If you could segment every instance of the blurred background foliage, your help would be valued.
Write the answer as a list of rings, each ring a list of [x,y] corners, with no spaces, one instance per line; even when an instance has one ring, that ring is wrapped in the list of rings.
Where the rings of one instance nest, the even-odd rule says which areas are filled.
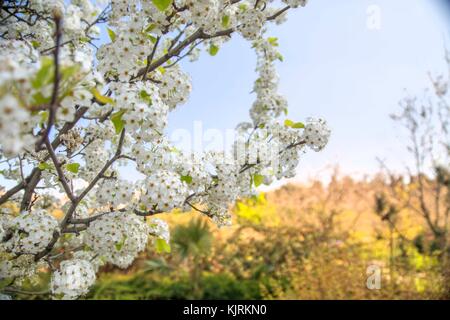
[[[317,180],[298,185],[288,184],[278,189],[237,203],[233,209],[234,223],[232,227],[219,229],[201,214],[193,212],[187,213],[174,212],[160,215],[171,227],[171,250],[161,250],[152,241],[129,269],[123,270],[107,265],[100,269],[97,282],[86,299],[450,299],[450,280],[448,232],[433,232],[423,215],[418,214],[416,193],[418,180],[399,176],[387,176],[384,172],[372,178],[357,179],[340,175],[337,167],[327,183]],[[438,184],[444,182],[439,199],[440,209],[450,210],[449,180],[443,180],[422,178],[421,200],[436,204],[435,192]],[[49,270],[42,270],[41,276],[23,284],[23,295],[19,290],[15,295],[15,299],[48,299]],[[374,267],[381,271],[380,289],[368,289],[367,281]],[[431,215],[430,220],[437,220]]]
[[[408,208],[398,209],[389,220],[384,212],[390,200],[389,193],[391,186],[382,175],[373,179],[356,181],[349,177],[339,177],[337,170],[328,185],[316,180],[304,185],[287,185],[275,191],[237,203],[234,209],[235,220],[233,227],[218,230],[206,219],[194,213],[177,213],[167,214],[162,217],[169,221],[172,229],[171,253],[157,253],[151,244],[132,267],[125,271],[106,267],[102,269],[98,282],[88,299],[449,299],[447,267],[442,258],[442,248],[432,244],[435,240],[428,230],[424,221]],[[367,289],[368,267],[376,265],[381,269],[381,289],[373,290]],[[405,199],[413,188],[415,181],[395,186],[403,189]],[[399,201],[397,193],[395,201]]]

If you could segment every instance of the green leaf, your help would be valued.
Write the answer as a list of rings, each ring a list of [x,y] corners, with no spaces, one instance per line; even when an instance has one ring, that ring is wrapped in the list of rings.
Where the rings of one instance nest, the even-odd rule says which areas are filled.
[[[90,38],[86,37],[82,37],[78,40],[82,43],[86,43],[90,42]]]
[[[124,127],[124,122],[122,119],[122,117],[125,112],[126,111],[122,110],[112,114],[111,119],[112,122],[115,128],[117,134],[121,133]]]
[[[147,35],[147,36],[153,44],[155,44],[157,40],[157,38],[152,35]]]
[[[162,12],[163,12],[168,9],[171,4],[172,4],[173,0],[152,0],[153,3],[157,8],[159,10]]]
[[[36,93],[32,95],[33,106],[34,105],[45,105],[51,102],[51,97],[44,97],[42,93],[40,92],[36,92]]]
[[[109,28],[107,28],[107,31],[110,38],[112,42],[114,42],[116,38],[116,35],[114,31]]]
[[[284,125],[288,127],[290,127],[296,129],[300,129],[305,127],[305,126],[302,122],[298,122],[296,123],[291,120],[287,119],[286,121],[285,119]]]
[[[284,125],[288,127],[292,127],[294,124],[294,122],[292,120],[286,119],[284,123]]]
[[[192,177],[188,175],[186,176],[181,176],[181,181],[188,183],[186,184],[191,184],[192,182]]]
[[[51,168],[50,164],[43,162],[39,164],[38,167],[41,171],[46,170],[50,170],[52,167]]]
[[[213,44],[212,43],[209,49],[209,54],[212,56],[218,55],[217,54],[219,50],[219,47]]]
[[[247,9],[247,4],[243,3],[238,6],[239,10],[244,11],[248,10]]]
[[[141,99],[148,103],[148,104],[152,104],[152,100],[150,95],[144,90],[141,90],[139,94]]]
[[[158,238],[157,240],[156,238],[155,245],[157,253],[164,253],[162,252],[170,253],[171,251],[170,243],[169,245],[164,239]]]
[[[77,173],[78,173],[80,165],[79,163],[70,163],[65,166],[68,171],[76,174]]]
[[[153,31],[156,27],[156,25],[152,23],[153,24],[151,24],[147,27],[145,28],[144,32],[147,33]]]
[[[41,44],[40,43],[40,42],[33,40],[32,39],[31,43],[34,49],[35,49],[39,48]]]
[[[255,174],[254,176],[253,174],[253,179],[255,187],[257,187],[261,185],[264,181],[264,177],[263,175]]]
[[[269,43],[270,44],[275,47],[278,47],[279,46],[278,42],[278,38],[274,37],[270,37],[267,39]]]
[[[42,88],[44,86],[52,82],[53,80],[53,59],[49,57],[43,57],[41,60],[41,66],[37,73],[36,73],[35,77],[31,82],[33,88],[36,89]]]
[[[224,28],[228,28],[230,24],[230,16],[228,15],[224,15],[222,18],[222,27]]]
[[[104,104],[102,105],[109,104],[114,105],[115,101],[111,98],[106,96],[104,96],[99,92],[97,88],[96,89],[95,87],[91,89],[91,92],[94,96],[95,100],[99,103]]]
[[[119,242],[115,244],[115,247],[117,251],[121,251],[124,245],[127,238],[127,236],[124,236],[122,240]]]
[[[40,112],[40,125],[42,126],[46,123],[48,122],[49,112],[50,111],[44,111]]]
[[[296,123],[291,127],[297,129],[305,128],[305,126],[302,122],[298,122]]]
[[[162,75],[166,73],[166,69],[163,67],[159,67],[158,69]]]

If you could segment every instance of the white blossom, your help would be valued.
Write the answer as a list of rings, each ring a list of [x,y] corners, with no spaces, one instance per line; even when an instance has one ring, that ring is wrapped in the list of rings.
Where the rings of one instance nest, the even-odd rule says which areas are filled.
[[[166,243],[170,243],[170,234],[169,225],[165,221],[158,218],[154,218],[150,220],[149,224],[150,234],[159,239],[163,239]]]
[[[310,146],[314,151],[319,151],[325,147],[328,142],[329,137],[331,132],[327,125],[326,120],[319,118],[320,119],[310,118],[307,122],[305,126],[304,135],[303,137],[308,146]]]
[[[170,171],[159,171],[146,178],[144,190],[141,196],[141,203],[145,205],[147,208],[154,209],[159,211],[166,212],[178,207],[182,206],[187,196],[187,187],[178,174]]]
[[[7,250],[17,253],[36,254],[45,249],[52,240],[55,232],[59,232],[59,228],[58,221],[44,210],[35,210],[30,212],[25,211],[16,217],[8,221],[4,225],[4,229],[12,234],[9,240],[3,244]]]
[[[51,260],[57,270],[52,273],[50,290],[55,298],[74,299],[86,294],[94,282],[99,267],[107,262],[126,269],[147,245],[148,237],[170,242],[169,224],[157,218],[146,220],[145,216],[163,212],[198,210],[220,226],[229,226],[232,220],[229,208],[238,199],[254,195],[260,183],[270,184],[273,180],[294,176],[302,154],[308,147],[316,151],[323,149],[329,140],[330,131],[325,120],[311,118],[305,123],[280,120],[288,108],[288,101],[279,93],[276,61],[283,59],[278,47],[278,39],[268,35],[269,23],[282,24],[287,18],[287,9],[306,6],[306,0],[259,1],[253,0],[176,0],[165,4],[141,0],[92,1],[88,0],[38,0],[23,2],[19,13],[0,12],[0,176],[15,184],[7,201],[23,211],[17,215],[3,208],[0,217],[0,256],[6,258],[0,264],[0,278],[16,278],[16,283],[36,277],[36,271]],[[250,119],[236,127],[236,138],[230,150],[183,152],[175,148],[167,135],[169,115],[188,100],[192,90],[192,81],[181,60],[198,60],[203,50],[215,56],[237,33],[248,41],[255,52],[257,77],[252,89],[257,98],[250,107]],[[140,177],[134,179],[127,176],[129,168],[135,168]],[[110,39],[93,42],[104,29]],[[59,221],[50,213],[61,210],[62,217]],[[436,90],[446,92],[440,85]]]
[[[125,268],[129,266],[136,257],[138,253],[145,249],[148,239],[149,230],[147,224],[140,218],[132,213],[122,212],[115,212],[103,216],[97,220],[91,223],[86,231],[84,239],[86,245],[103,257],[109,262],[121,268]]]
[[[89,261],[80,259],[74,259],[61,262],[59,269],[53,273],[50,285],[51,291],[54,296],[55,297],[68,300],[72,300],[88,293],[90,287],[94,284],[96,277],[93,267]]]

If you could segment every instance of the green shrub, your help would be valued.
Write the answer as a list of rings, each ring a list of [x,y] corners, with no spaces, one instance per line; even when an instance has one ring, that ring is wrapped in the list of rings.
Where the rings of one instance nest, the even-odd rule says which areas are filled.
[[[106,299],[121,300],[136,299],[140,300],[145,299],[169,300],[174,299],[192,299],[196,298],[201,299],[261,299],[260,284],[255,280],[237,280],[230,274],[210,274],[202,275],[200,282],[200,287],[199,296],[193,296],[193,287],[188,276],[182,276],[177,279],[172,279],[168,277],[163,277],[156,279],[151,276],[136,275],[128,279],[119,279],[115,280],[113,275],[107,278],[101,279],[92,292],[88,299]]]

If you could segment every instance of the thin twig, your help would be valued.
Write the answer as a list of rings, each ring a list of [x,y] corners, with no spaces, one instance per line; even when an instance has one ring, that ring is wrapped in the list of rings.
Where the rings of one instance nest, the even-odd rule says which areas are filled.
[[[162,37],[158,36],[154,44],[151,54],[148,55],[147,60],[147,65],[145,70],[142,76],[142,80],[146,80],[149,69],[155,55],[157,50],[157,48],[161,38]]]
[[[76,200],[66,178],[64,173],[58,160],[54,150],[50,142],[48,137],[46,137],[45,142],[45,144],[56,170],[59,179],[69,199],[73,202]]]

